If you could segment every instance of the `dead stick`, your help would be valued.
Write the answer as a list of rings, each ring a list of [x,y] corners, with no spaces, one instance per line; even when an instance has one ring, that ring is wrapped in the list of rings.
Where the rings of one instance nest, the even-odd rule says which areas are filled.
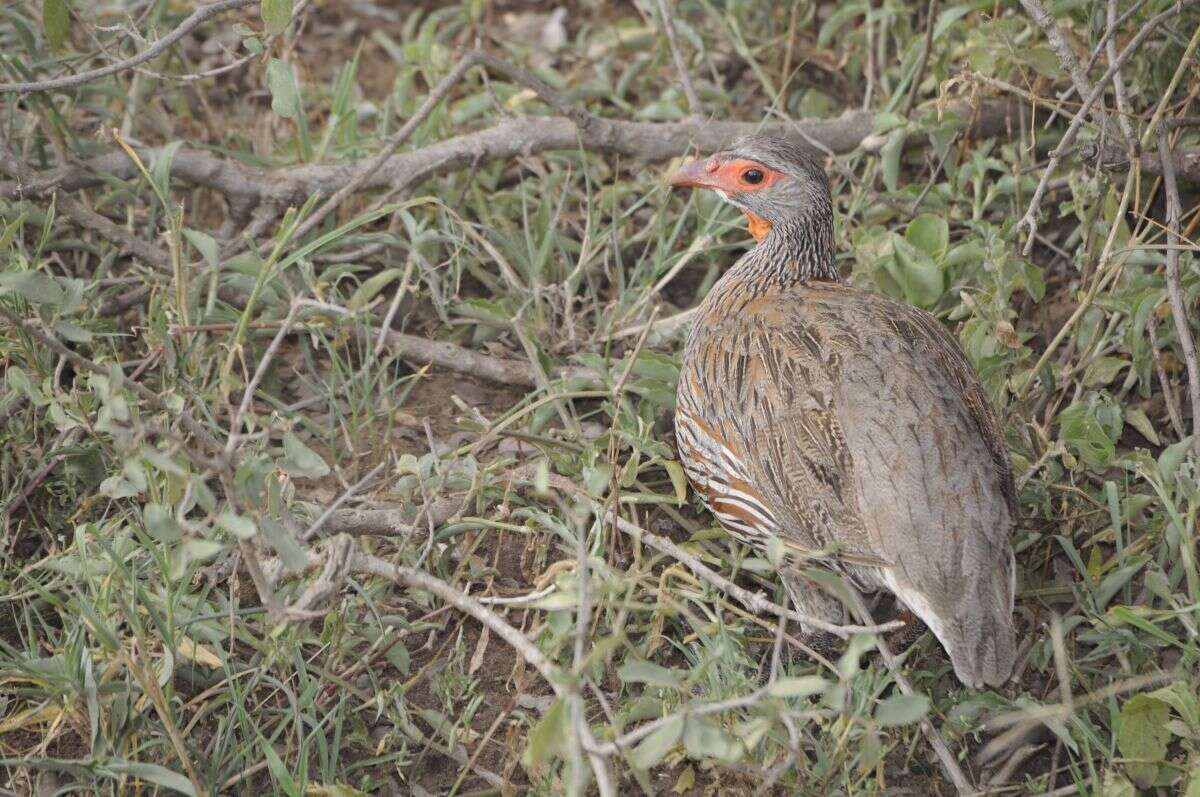
[[[1166,218],[1169,235],[1165,259],[1166,281],[1176,330],[1188,374],[1189,395],[1192,413],[1192,451],[1200,455],[1200,368],[1183,293],[1179,264],[1179,246],[1182,242],[1180,231],[1181,203],[1170,146],[1169,135],[1165,127],[1160,126],[1158,132],[1158,144],[1159,156],[1163,166],[1163,184],[1166,197]]]

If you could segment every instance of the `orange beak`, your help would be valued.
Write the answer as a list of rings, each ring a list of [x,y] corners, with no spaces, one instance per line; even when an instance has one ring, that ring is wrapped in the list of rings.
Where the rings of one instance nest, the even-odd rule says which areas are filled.
[[[717,174],[719,164],[713,159],[699,159],[687,163],[675,172],[668,180],[668,184],[674,187],[690,187],[714,189],[718,189],[722,187]]]

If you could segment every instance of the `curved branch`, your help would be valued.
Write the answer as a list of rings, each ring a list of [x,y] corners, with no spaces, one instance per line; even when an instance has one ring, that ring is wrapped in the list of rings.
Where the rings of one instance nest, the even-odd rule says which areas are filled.
[[[427,179],[497,160],[504,160],[556,150],[583,150],[618,154],[646,161],[663,161],[690,150],[710,151],[724,147],[739,137],[756,132],[767,132],[818,143],[836,154],[847,153],[870,141],[876,128],[876,114],[856,110],[832,119],[769,123],[694,120],[667,123],[631,122],[589,116],[584,126],[575,118],[527,116],[508,120],[476,132],[462,134],[419,149],[392,155],[372,170],[358,188],[364,190],[410,188]],[[228,198],[251,205],[266,201],[284,204],[301,202],[314,193],[334,192],[355,180],[364,161],[309,165],[266,171],[244,166],[198,149],[180,148],[171,161],[172,177],[219,191]],[[0,198],[35,197],[57,190],[73,191],[97,185],[107,178],[130,179],[138,173],[123,151],[114,151],[82,163],[45,172],[41,181],[19,186],[12,182],[0,183]],[[986,137],[1002,133],[1016,117],[1016,102],[1008,99],[989,100],[976,107],[963,103],[952,104],[949,110],[970,119],[971,135]],[[155,158],[159,149],[146,147],[136,150],[143,160]],[[927,141],[923,133],[912,136],[913,145]]]
[[[11,93],[27,93],[69,88],[130,69],[155,58],[208,19],[224,12],[254,4],[258,0],[220,0],[222,1],[199,7],[176,28],[143,51],[127,59],[93,70],[63,77],[33,82],[0,84],[0,94]]]

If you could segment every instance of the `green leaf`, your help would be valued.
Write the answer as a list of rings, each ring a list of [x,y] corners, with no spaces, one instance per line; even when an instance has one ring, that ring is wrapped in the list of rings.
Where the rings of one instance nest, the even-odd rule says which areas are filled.
[[[72,343],[87,343],[92,341],[93,337],[92,333],[79,325],[73,322],[65,320],[60,320],[54,324],[53,330],[59,337],[63,338]]]
[[[1189,436],[1165,448],[1157,460],[1158,470],[1161,478],[1165,481],[1172,479],[1179,466],[1190,449],[1193,436]]]
[[[1192,689],[1187,682],[1180,680],[1149,693],[1150,697],[1161,700],[1171,706],[1179,714],[1185,725],[1195,733],[1200,736],[1200,706]]]
[[[260,749],[267,763],[269,771],[275,783],[290,797],[300,797],[302,791],[288,769],[271,744],[260,734],[258,738]]]
[[[330,468],[323,458],[309,448],[290,432],[285,435],[283,442],[284,453],[286,458],[280,462],[280,466],[293,477],[311,478],[315,479],[324,477],[330,472]]]
[[[238,538],[243,540],[255,537],[258,533],[257,527],[253,520],[247,517],[227,511],[220,514],[216,519],[216,524]]]
[[[268,518],[264,518],[259,525],[264,539],[275,551],[286,569],[291,572],[297,572],[304,569],[308,564],[308,555],[302,544],[285,528],[277,522]]]
[[[927,213],[919,216],[910,222],[905,232],[905,240],[935,260],[940,262],[945,256],[948,250],[949,240],[949,225],[943,216]]]
[[[871,634],[857,634],[852,636],[838,662],[838,671],[843,679],[848,680],[858,672],[861,658],[866,652],[874,648],[876,644],[876,637]]]
[[[1152,421],[1148,417],[1142,409],[1135,407],[1130,407],[1125,409],[1125,418],[1128,423],[1154,445],[1160,445],[1160,439]]]
[[[808,697],[825,691],[832,683],[817,675],[791,677],[778,679],[770,685],[769,694],[774,697],[787,698]]]
[[[919,307],[925,308],[932,307],[941,297],[945,291],[945,275],[943,270],[930,255],[914,246],[905,239],[894,235],[893,240],[894,259],[885,259],[884,265],[888,272],[902,288],[906,300]]]
[[[712,721],[699,717],[688,719],[685,724],[683,739],[685,747],[689,755],[694,758],[714,758],[726,764],[735,762],[742,756],[745,750],[736,738]]]
[[[682,674],[677,670],[669,669],[650,662],[638,660],[633,660],[623,663],[616,672],[624,683],[644,683],[650,686],[669,688],[680,688],[682,684]]]
[[[674,387],[677,383],[679,375],[679,367],[675,358],[656,352],[646,350],[639,353],[631,368],[633,374],[658,380]]]
[[[1120,752],[1127,759],[1125,766],[1127,774],[1139,788],[1148,789],[1153,785],[1158,771],[1158,763],[1165,758],[1171,734],[1166,725],[1169,719],[1169,704],[1147,694],[1139,694],[1126,701],[1120,712],[1120,719],[1117,731],[1117,741]]]
[[[1189,774],[1187,786],[1183,797],[1200,797],[1200,763],[1193,766]]]
[[[183,533],[182,529],[165,506],[157,503],[148,503],[143,510],[143,520],[147,530],[154,538],[164,543],[173,543],[182,539]]]
[[[109,760],[104,763],[104,768],[118,774],[133,777],[193,797],[196,793],[192,784],[185,776],[159,765],[141,762],[118,760]]]
[[[1084,387],[1100,387],[1111,383],[1122,369],[1130,363],[1125,360],[1116,357],[1104,356],[1092,361],[1085,370],[1083,381]]]
[[[271,35],[276,35],[281,33],[285,30],[291,19],[293,11],[293,0],[262,0],[260,10],[266,32]]]
[[[70,14],[67,0],[43,0],[43,8],[42,19],[44,32],[48,46],[53,52],[62,49],[70,30]]]
[[[138,495],[143,489],[120,474],[114,474],[103,481],[99,486],[99,490],[100,494],[113,499],[119,499],[131,497]]]
[[[561,698],[557,698],[544,715],[532,728],[528,737],[528,743],[523,756],[525,765],[529,767],[536,767],[549,762],[552,758],[564,756],[566,749],[566,741],[569,737],[569,720],[570,714],[568,704]]]
[[[42,304],[57,305],[63,302],[65,295],[63,288],[57,280],[39,271],[29,271],[8,272],[0,274],[0,295],[11,292],[34,304]]]
[[[268,64],[267,71],[268,85],[272,98],[272,110],[280,116],[292,119],[298,119],[301,109],[299,90],[292,67],[288,62],[272,58]]]
[[[156,195],[168,213],[174,213],[171,203],[169,191],[171,170],[174,157],[183,144],[183,140],[178,140],[169,143],[156,152],[150,168],[150,178],[154,186]]]
[[[672,483],[674,490],[677,505],[681,505],[686,501],[688,484],[686,474],[682,466],[678,461],[672,460],[668,460],[663,463]]]
[[[1096,469],[1102,469],[1108,466],[1115,455],[1115,444],[1087,405],[1077,402],[1059,414],[1060,436],[1064,443],[1086,463]]]
[[[875,721],[882,727],[890,727],[910,724],[919,720],[925,716],[928,711],[930,702],[928,697],[922,694],[908,695],[892,695],[880,703],[874,714]]]
[[[899,128],[890,132],[880,151],[884,184],[888,191],[896,191],[898,184],[900,165],[900,161],[906,136],[905,128]]]
[[[204,232],[188,228],[184,228],[182,232],[184,236],[203,257],[208,265],[213,268],[218,268],[220,261],[218,244],[213,237]]]
[[[392,268],[383,271],[364,281],[355,291],[347,303],[347,308],[353,311],[361,309],[369,304],[388,284],[402,276],[402,269]]]
[[[305,790],[305,797],[370,797],[367,793],[343,783],[324,784],[318,783],[312,783],[307,786]]]
[[[630,764],[636,769],[646,770],[658,763],[678,744],[683,731],[684,721],[681,716],[673,716],[666,719],[661,726],[646,737],[629,755]]]
[[[1109,770],[1104,773],[1104,778],[1100,789],[1097,793],[1098,797],[1137,797],[1137,789],[1123,776],[1114,770]]]

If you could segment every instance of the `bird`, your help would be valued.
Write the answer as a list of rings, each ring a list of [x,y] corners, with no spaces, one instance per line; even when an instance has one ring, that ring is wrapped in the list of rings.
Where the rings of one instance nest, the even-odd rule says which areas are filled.
[[[826,170],[814,151],[785,138],[756,134],[679,168],[668,180],[671,186],[710,189],[744,213],[755,244],[721,275],[699,306],[685,344],[676,396],[675,433],[681,464],[701,501],[733,537],[761,551],[787,554],[780,577],[798,613],[835,623],[845,621],[843,602],[819,588],[810,567],[832,569],[860,593],[889,593],[931,630],[946,651],[958,680],[969,688],[1000,687],[1012,674],[1016,648],[1014,623],[1015,563],[1009,537],[1019,510],[1009,454],[996,413],[971,364],[952,334],[934,315],[908,304],[850,285],[836,270],[832,198]],[[820,635],[818,628],[801,624],[804,635]]]

